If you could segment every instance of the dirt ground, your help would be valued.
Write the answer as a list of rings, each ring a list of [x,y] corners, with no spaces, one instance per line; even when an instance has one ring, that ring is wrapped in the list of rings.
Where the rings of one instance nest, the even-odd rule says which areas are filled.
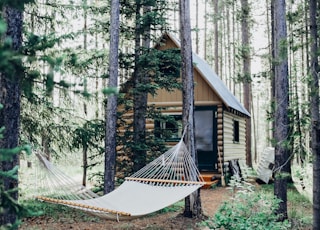
[[[24,220],[24,221],[20,228],[22,230],[41,230],[39,229],[47,230],[70,229],[80,230],[111,229],[142,229],[155,230],[180,229],[187,230],[196,229],[194,230],[205,229],[197,224],[202,220],[186,218],[182,216],[182,210],[179,211],[162,213],[127,221],[119,221],[121,222],[106,220],[101,220],[93,222],[88,220],[70,219],[62,218],[55,220],[49,217],[35,217]],[[224,200],[230,198],[230,192],[225,188],[220,187],[213,189],[202,189],[200,194],[201,194],[202,209],[205,216],[204,218],[213,216]]]

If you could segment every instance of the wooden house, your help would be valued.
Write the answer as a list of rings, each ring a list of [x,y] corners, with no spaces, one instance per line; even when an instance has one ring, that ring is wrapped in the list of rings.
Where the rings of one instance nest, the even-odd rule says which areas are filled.
[[[224,168],[222,166],[227,164],[228,161],[235,160],[239,160],[245,162],[246,156],[246,137],[245,133],[246,125],[246,119],[251,116],[239,101],[228,89],[222,81],[205,61],[193,52],[195,92],[194,90],[195,110],[195,130],[199,169],[202,175],[208,174],[212,179],[212,175],[218,176]],[[182,94],[181,90],[168,91],[164,89],[157,89],[156,96],[148,95],[148,104],[160,109],[161,113],[172,117],[177,122],[162,122],[155,120],[147,120],[146,127],[149,131],[158,128],[172,131],[172,136],[165,141],[169,144],[173,144],[180,140],[182,132]],[[169,34],[164,34],[159,44],[154,47],[163,50],[180,48],[179,41],[173,36]],[[128,120],[132,119],[132,113],[126,115]]]
[[[195,126],[196,144],[198,156],[198,161],[200,172],[221,172],[222,167],[221,163],[226,163],[232,160],[239,160],[245,162],[246,156],[246,138],[245,134],[246,124],[246,118],[250,117],[250,114],[239,101],[228,89],[222,81],[207,63],[193,52],[195,91],[194,90],[195,99]],[[162,113],[174,117],[178,122],[182,117],[182,93],[179,89],[169,92],[163,89],[159,89],[154,97],[149,94],[148,104],[161,109]],[[162,50],[174,48],[180,48],[180,43],[175,37],[169,34],[165,34],[159,44],[155,47]],[[154,125],[166,129],[172,129],[175,133],[170,141],[178,140],[181,133],[181,128],[175,127],[171,124],[154,121],[154,124],[149,124],[149,127]]]

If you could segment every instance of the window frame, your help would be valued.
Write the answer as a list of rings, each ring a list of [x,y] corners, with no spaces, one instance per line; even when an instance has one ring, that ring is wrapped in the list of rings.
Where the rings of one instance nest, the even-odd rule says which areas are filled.
[[[240,143],[240,121],[235,119],[233,119],[233,143],[238,143],[236,144]]]
[[[174,118],[177,123],[177,131],[172,133],[172,136],[170,137],[163,137],[161,134],[163,131],[161,130],[166,130],[167,128],[167,123],[170,123],[170,121],[165,122],[157,120],[154,120],[155,131],[157,128],[159,132],[160,131],[160,135],[157,135],[158,138],[165,138],[163,139],[167,142],[176,142],[180,140],[182,136],[182,114],[165,114],[165,116],[169,116]]]

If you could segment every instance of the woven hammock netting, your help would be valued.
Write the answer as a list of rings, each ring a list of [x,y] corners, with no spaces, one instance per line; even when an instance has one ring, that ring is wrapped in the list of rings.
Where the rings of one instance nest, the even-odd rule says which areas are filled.
[[[40,187],[46,189],[38,190],[37,199],[48,202],[61,204],[86,211],[103,218],[110,219],[128,219],[143,216],[159,210],[171,205],[179,201],[192,193],[204,185],[204,182],[189,152],[182,139],[178,143],[163,154],[129,177],[125,178],[124,182],[112,192],[100,197],[85,187],[77,183],[40,154],[37,154],[42,166],[48,172],[41,179]]]

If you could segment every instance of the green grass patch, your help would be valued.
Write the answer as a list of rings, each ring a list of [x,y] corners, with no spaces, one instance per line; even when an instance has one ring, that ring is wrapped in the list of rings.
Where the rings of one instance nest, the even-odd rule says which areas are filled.
[[[312,204],[308,198],[302,194],[294,187],[288,189],[287,195],[288,203],[288,215],[289,219],[292,224],[292,229],[304,229],[309,227],[312,226],[313,218],[312,207],[313,209]]]
[[[43,202],[42,202],[35,200],[24,200],[22,203],[23,205],[34,212],[38,212],[34,215],[30,216],[25,216],[22,218],[28,218],[38,216],[47,217],[56,220],[64,219],[66,220],[70,219],[71,220],[79,219],[85,222],[100,222],[101,218],[95,217],[81,210],[72,208],[62,205]]]

